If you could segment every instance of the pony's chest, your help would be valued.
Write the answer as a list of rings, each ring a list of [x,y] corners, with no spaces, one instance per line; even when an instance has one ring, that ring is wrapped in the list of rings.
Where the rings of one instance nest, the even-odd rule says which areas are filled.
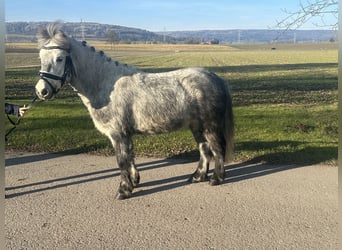
[[[113,121],[112,122],[113,118],[111,115],[111,111],[110,113],[108,110],[91,110],[90,113],[91,116],[95,126],[100,132],[105,133],[109,130],[112,125]]]

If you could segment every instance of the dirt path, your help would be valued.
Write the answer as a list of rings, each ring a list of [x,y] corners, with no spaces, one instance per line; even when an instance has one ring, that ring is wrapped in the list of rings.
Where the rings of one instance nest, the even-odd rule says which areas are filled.
[[[141,177],[141,186],[134,190],[133,198],[122,201],[115,200],[114,196],[119,182],[119,172],[113,157],[92,156],[83,154],[77,155],[6,153],[6,224],[6,249],[246,249],[337,249],[337,167],[323,166],[277,166],[238,164],[232,164],[227,167],[227,181],[222,185],[213,188],[206,183],[189,184],[185,181],[195,168],[196,163],[179,160],[151,159],[137,159]]]

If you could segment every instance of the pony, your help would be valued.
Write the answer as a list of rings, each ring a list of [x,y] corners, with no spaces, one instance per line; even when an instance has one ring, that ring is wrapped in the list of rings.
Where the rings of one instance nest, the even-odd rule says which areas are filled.
[[[223,183],[225,176],[224,164],[232,156],[233,148],[233,133],[234,128],[232,102],[228,84],[214,73],[202,68],[186,68],[160,73],[148,73],[130,65],[115,61],[108,57],[101,51],[87,45],[85,41],[81,42],[67,35],[58,24],[50,24],[37,32],[39,55],[41,61],[40,78],[36,84],[35,89],[36,95],[42,100],[54,98],[65,83],[70,84],[78,94],[89,112],[95,126],[101,133],[108,137],[113,146],[121,178],[116,198],[123,199],[131,197],[133,189],[139,184],[140,176],[135,164],[132,137],[134,133],[150,134],[163,133],[186,127],[190,129],[198,145],[200,157],[196,171],[190,176],[189,181],[193,183],[208,181],[210,185],[217,185]],[[208,178],[209,163],[213,157],[215,166],[212,176]]]

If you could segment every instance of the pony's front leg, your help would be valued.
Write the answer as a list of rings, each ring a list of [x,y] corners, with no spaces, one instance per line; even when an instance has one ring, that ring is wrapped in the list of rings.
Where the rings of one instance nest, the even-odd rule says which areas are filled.
[[[115,147],[115,151],[118,165],[121,171],[121,179],[118,191],[116,197],[118,199],[125,199],[131,197],[134,186],[135,188],[138,184],[140,179],[139,173],[135,166],[134,161],[134,155],[132,142],[130,137],[119,137],[121,138],[116,137],[114,143]]]

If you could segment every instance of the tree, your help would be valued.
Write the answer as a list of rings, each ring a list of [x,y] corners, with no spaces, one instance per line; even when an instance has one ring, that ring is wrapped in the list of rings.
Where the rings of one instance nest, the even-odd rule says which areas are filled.
[[[107,40],[111,45],[111,51],[113,48],[113,44],[114,44],[119,41],[119,35],[112,30],[110,30],[107,34]]]
[[[219,40],[217,39],[213,39],[211,42],[211,44],[215,44],[215,45],[219,44]]]
[[[289,11],[285,9],[283,10],[288,16],[280,21],[277,21],[277,26],[278,28],[287,30],[292,29],[297,29],[314,17],[320,17],[321,21],[321,24],[316,23],[315,26],[330,27],[337,30],[338,24],[338,0],[306,0],[305,3],[300,2],[300,8],[296,11]],[[336,22],[332,23],[326,23],[325,18],[329,15],[335,17]]]

